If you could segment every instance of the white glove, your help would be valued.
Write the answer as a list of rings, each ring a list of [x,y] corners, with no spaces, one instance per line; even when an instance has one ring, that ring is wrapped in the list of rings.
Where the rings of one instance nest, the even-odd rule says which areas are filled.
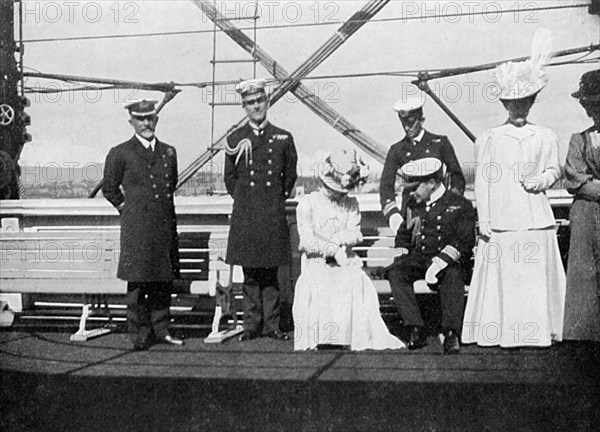
[[[489,222],[479,222],[479,231],[480,235],[489,238],[491,237],[492,231]]]
[[[334,257],[339,266],[347,266],[348,262],[348,257],[346,249],[346,246],[340,246],[336,253],[335,252]]]
[[[394,234],[396,234],[399,228],[403,221],[403,217],[400,214],[396,213],[390,217],[389,221],[389,225]]]
[[[448,266],[448,263],[438,257],[434,257],[431,264],[427,270],[425,275],[425,279],[428,284],[436,284],[438,281],[437,274]]]
[[[394,258],[398,258],[409,253],[409,250],[406,248],[394,248]]]
[[[540,191],[540,180],[538,176],[532,176],[530,177],[522,178],[521,183],[524,189],[528,192],[536,192]]]

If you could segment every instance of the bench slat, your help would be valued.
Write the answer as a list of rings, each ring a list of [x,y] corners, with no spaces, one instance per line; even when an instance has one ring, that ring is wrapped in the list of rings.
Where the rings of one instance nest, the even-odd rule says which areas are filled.
[[[62,278],[58,279],[45,277],[40,278],[2,279],[2,292],[25,293],[51,293],[72,294],[76,293],[83,294],[125,294],[127,291],[127,282],[115,278],[111,279],[98,279],[96,283],[92,278]]]
[[[92,279],[105,279],[109,280],[115,278],[115,272],[108,273],[100,270],[89,269],[85,270],[64,270],[64,269],[55,271],[41,268],[43,269],[34,269],[20,270],[16,269],[12,270],[4,270],[0,271],[0,277],[2,281],[10,279],[38,279],[42,278],[57,279],[63,278],[67,279],[83,279],[87,278]],[[5,287],[3,282],[0,291],[5,292]]]
[[[118,229],[88,232],[75,229],[68,231],[35,231],[4,233],[0,239],[0,264],[1,292],[26,293],[97,294],[126,293],[127,283],[116,278],[119,255],[120,232]],[[216,270],[210,268],[210,259],[217,260],[224,250],[218,249],[226,243],[228,227],[208,227],[214,231],[195,232],[190,230],[198,228],[193,226],[185,226],[179,232],[181,278],[186,281],[191,293],[206,294],[215,291],[209,286],[216,284]]]

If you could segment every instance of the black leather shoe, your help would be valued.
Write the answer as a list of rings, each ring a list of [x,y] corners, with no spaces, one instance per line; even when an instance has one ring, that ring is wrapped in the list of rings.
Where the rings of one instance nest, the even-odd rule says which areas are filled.
[[[133,349],[136,351],[145,351],[149,349],[153,344],[153,339],[151,334],[147,336],[141,335],[137,335],[134,337],[132,337]]]
[[[259,338],[260,336],[259,334],[253,331],[244,331],[244,332],[238,339],[240,342],[249,341]]]
[[[458,354],[460,351],[460,343],[458,334],[452,330],[445,330],[444,333],[444,341],[443,345],[444,349],[444,354],[447,355]]]
[[[136,351],[146,351],[150,348],[151,344],[149,343],[134,343],[133,345],[133,349]]]
[[[276,340],[289,340],[289,336],[285,333],[278,330],[277,330],[269,332],[265,334],[265,336],[266,337]]]
[[[409,339],[408,344],[408,349],[413,350],[422,348],[427,345],[427,337],[423,328],[424,327],[414,326],[410,331]]]
[[[184,341],[182,339],[178,339],[173,337],[169,335],[166,336],[160,339],[161,344],[162,343],[179,346],[183,346],[184,345]]]

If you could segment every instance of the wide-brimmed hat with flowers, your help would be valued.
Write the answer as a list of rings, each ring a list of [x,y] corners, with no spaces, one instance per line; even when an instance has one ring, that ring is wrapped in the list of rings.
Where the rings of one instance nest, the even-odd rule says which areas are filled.
[[[525,98],[534,95],[543,89],[548,84],[548,77],[545,68],[551,57],[552,53],[552,36],[550,31],[541,27],[535,33],[531,48],[531,55],[528,60],[519,62],[506,62],[496,67],[495,72],[495,80],[498,85],[497,92],[497,96],[502,100],[512,100]]]
[[[361,158],[357,156],[356,151],[352,150],[341,150],[343,151],[328,154],[323,161],[323,165],[320,171],[320,178],[326,187],[341,193],[346,193],[365,183],[369,174],[369,168]]]

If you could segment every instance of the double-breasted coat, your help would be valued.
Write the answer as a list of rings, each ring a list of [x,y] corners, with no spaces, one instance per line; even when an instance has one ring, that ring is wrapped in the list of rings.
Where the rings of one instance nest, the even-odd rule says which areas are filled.
[[[430,133],[424,129],[422,138],[414,144],[406,137],[391,146],[386,157],[380,181],[380,201],[384,215],[387,219],[395,213],[401,213],[396,204],[396,192],[395,187],[398,170],[406,163],[423,158],[436,158],[446,165],[448,181],[445,181],[446,185],[462,194],[465,188],[465,179],[453,147],[447,137]],[[408,200],[408,191],[404,191],[402,203],[404,208]]]
[[[234,198],[226,260],[230,264],[259,268],[275,267],[289,263],[291,259],[290,242],[285,210],[285,201],[290,195],[297,177],[296,169],[297,155],[292,134],[269,123],[258,133],[247,123],[227,136],[228,150],[225,161],[225,182],[228,193]]]
[[[176,227],[176,217],[173,198],[178,176],[176,151],[174,147],[156,140],[154,151],[150,153],[134,135],[130,140],[110,149],[105,164],[102,191],[107,200],[120,210],[121,216],[120,256],[117,277],[130,282],[142,282],[171,281],[179,276],[178,241]]]
[[[404,248],[410,251],[408,257],[412,254],[418,254],[430,259],[436,256],[449,263],[455,263],[460,265],[469,266],[472,255],[472,250],[475,245],[475,231],[476,213],[470,201],[447,190],[443,195],[428,208],[424,203],[416,204],[413,198],[408,203],[403,222],[400,227],[396,236],[395,243],[395,248]]]
[[[395,247],[408,249],[408,253],[396,258],[389,271],[388,277],[396,305],[405,325],[410,326],[423,326],[424,324],[413,289],[413,282],[424,277],[435,256],[449,264],[442,272],[438,273],[440,297],[442,313],[442,328],[457,331],[461,329],[464,306],[464,286],[469,276],[470,260],[475,242],[475,228],[476,214],[472,204],[466,199],[450,191],[446,191],[439,199],[429,205],[423,203],[417,204],[411,199],[407,206],[404,220],[399,229],[395,241]]]

